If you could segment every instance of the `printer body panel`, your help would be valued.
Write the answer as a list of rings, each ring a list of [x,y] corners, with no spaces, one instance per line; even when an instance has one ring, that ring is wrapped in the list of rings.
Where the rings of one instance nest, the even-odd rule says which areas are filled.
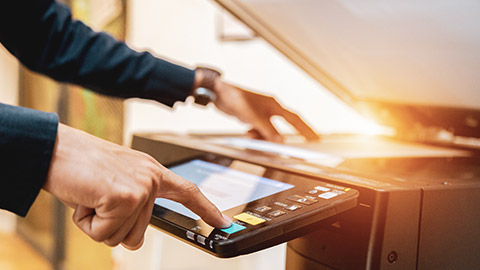
[[[352,170],[333,168],[316,167],[319,171],[314,171],[312,165],[299,166],[287,166],[300,161],[281,157],[274,157],[266,153],[226,147],[213,144],[202,136],[180,136],[169,134],[140,134],[133,137],[132,148],[148,153],[162,163],[170,163],[204,154],[213,153],[272,167],[346,187],[350,187],[359,191],[358,206],[316,224],[315,231],[287,243],[287,269],[436,269],[440,266],[459,269],[468,266],[480,265],[480,242],[478,205],[480,205],[480,178],[479,157],[475,154],[471,157],[458,157],[460,164],[455,163],[456,158],[437,158],[439,163],[431,161],[413,162],[409,159],[402,169],[400,160],[382,160],[375,162],[360,159],[343,162],[351,168],[355,168],[354,163],[370,167],[363,172],[356,173]],[[438,167],[435,177],[431,178],[424,174],[433,167]],[[456,170],[459,166],[463,166],[460,171]]]

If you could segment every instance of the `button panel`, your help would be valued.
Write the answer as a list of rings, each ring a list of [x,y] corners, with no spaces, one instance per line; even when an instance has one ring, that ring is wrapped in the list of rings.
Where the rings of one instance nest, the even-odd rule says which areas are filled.
[[[229,228],[219,229],[224,235],[216,234],[212,240],[196,233],[196,226],[186,233],[187,238],[213,250],[214,248],[214,242],[217,241],[227,240],[230,234],[231,235],[246,229],[250,226],[256,226],[294,212],[304,208],[308,209],[309,206],[318,202],[319,198],[326,200],[333,198],[346,192],[323,186],[314,186],[306,189],[303,194],[301,193],[291,195],[283,199],[285,201],[271,201],[267,204],[263,205],[258,205],[251,209],[234,216],[237,221],[233,222]]]
[[[240,252],[255,250],[256,245],[268,246],[276,241],[283,240],[286,233],[295,234],[294,229],[301,233],[305,226],[334,215],[338,212],[351,208],[357,203],[358,191],[343,187],[334,185],[335,181],[326,179],[323,183],[321,174],[316,177],[304,176],[298,172],[292,173],[272,167],[267,167],[261,171],[257,171],[257,167],[239,166],[226,158],[222,165],[234,169],[246,169],[262,179],[257,189],[247,196],[238,196],[238,201],[224,201],[230,204],[222,204],[225,214],[234,221],[229,228],[214,228],[202,221],[193,218],[169,204],[156,203],[163,208],[155,208],[153,213],[152,224],[159,228],[181,237],[190,244],[223,258],[235,256]],[[223,173],[223,170],[217,170],[217,167],[212,166],[198,172],[201,178],[204,172]],[[274,180],[263,182],[263,178]],[[218,186],[220,192],[222,188],[228,189],[223,186]],[[265,157],[267,162],[272,157]],[[237,248],[246,248],[241,251]],[[236,188],[232,187],[234,193]]]
[[[200,245],[213,250],[216,241],[224,241],[230,238],[234,234],[241,231],[253,228],[253,227],[280,218],[284,219],[290,217],[287,215],[293,215],[298,212],[303,213],[309,209],[310,205],[317,203],[321,200],[327,200],[345,193],[349,189],[340,190],[335,187],[317,185],[316,187],[312,185],[304,190],[297,193],[291,193],[285,197],[278,198],[274,201],[263,201],[263,204],[258,204],[249,209],[245,209],[245,211],[232,217],[236,219],[229,228],[219,229],[219,233],[207,238],[205,236],[198,234],[201,228],[200,226],[195,227],[186,232],[186,237]]]

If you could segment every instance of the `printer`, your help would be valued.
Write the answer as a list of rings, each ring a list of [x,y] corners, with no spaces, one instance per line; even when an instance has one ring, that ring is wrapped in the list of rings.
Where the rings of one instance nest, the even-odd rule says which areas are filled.
[[[471,0],[407,1],[243,0],[215,0],[347,104],[359,112],[394,130],[392,136],[325,135],[319,143],[306,143],[287,136],[286,145],[250,140],[240,135],[183,135],[152,133],[134,134],[132,148],[148,153],[164,165],[204,154],[213,153],[274,168],[313,179],[358,190],[358,206],[318,222],[308,233],[288,242],[286,269],[479,269],[480,262],[480,2]]]

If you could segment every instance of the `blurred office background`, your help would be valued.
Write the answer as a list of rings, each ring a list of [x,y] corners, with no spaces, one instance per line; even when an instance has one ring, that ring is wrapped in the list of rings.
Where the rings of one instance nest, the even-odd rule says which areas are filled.
[[[284,106],[298,113],[320,133],[367,133],[377,131],[377,126],[353,112],[319,84],[272,47],[224,11],[211,0],[69,0],[64,2],[72,8],[75,17],[84,21],[97,30],[104,30],[138,50],[147,50],[158,56],[192,68],[198,65],[207,65],[221,69],[225,79],[243,87],[275,96]],[[25,219],[0,210],[0,269],[114,269],[233,269],[283,269],[286,247],[282,245],[254,254],[231,259],[218,259],[172,238],[152,228],[148,229],[144,247],[134,253],[118,247],[112,249],[85,236],[71,221],[72,210],[67,208],[43,191]],[[102,96],[81,87],[57,83],[24,69],[2,46],[0,52],[0,102],[34,108],[40,110],[57,112],[62,122],[119,144],[129,145],[134,132],[215,133],[243,133],[249,128],[237,120],[218,112],[211,106],[204,108],[193,105],[190,99],[171,109],[154,102],[137,99],[123,100]],[[284,121],[275,118],[276,126],[284,133],[294,132]]]

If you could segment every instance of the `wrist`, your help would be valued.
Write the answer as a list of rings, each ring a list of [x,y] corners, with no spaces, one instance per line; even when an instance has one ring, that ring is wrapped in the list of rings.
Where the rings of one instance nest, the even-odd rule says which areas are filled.
[[[195,70],[194,82],[191,90],[192,92],[196,89],[199,88],[202,83],[204,75],[202,70],[196,69]]]
[[[192,91],[192,95],[195,99],[195,103],[199,104],[204,106],[211,102],[215,102],[217,92],[219,88],[219,84],[221,83],[221,73],[218,71],[210,68],[202,67],[197,67],[195,71],[195,75],[193,87]]]

